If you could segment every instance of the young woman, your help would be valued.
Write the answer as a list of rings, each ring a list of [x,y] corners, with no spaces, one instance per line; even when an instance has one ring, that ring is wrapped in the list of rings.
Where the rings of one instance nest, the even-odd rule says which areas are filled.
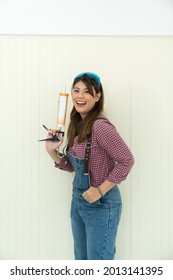
[[[62,143],[63,139],[57,143],[49,141],[45,142],[47,151],[55,163],[56,167],[70,172],[75,171],[75,176],[73,182],[73,191],[71,207],[71,222],[74,241],[74,252],[76,260],[110,260],[114,259],[115,253],[115,245],[117,230],[121,215],[122,203],[120,192],[118,186],[126,178],[134,163],[134,159],[132,154],[112,123],[103,115],[104,95],[102,86],[99,76],[90,72],[86,72],[80,74],[75,77],[72,87],[72,96],[73,106],[67,136],[68,143],[66,153],[63,157],[57,150]],[[54,131],[51,131],[47,137],[51,137]]]

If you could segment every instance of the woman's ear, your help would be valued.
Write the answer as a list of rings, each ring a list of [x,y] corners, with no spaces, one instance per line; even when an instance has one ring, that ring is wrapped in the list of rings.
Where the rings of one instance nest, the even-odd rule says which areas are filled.
[[[101,94],[100,92],[96,94],[96,101],[99,101]]]

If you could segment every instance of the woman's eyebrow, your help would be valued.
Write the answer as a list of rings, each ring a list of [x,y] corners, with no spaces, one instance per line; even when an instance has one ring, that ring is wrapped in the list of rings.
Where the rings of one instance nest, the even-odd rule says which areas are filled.
[[[75,89],[81,90],[79,89],[81,88],[76,87],[72,88]],[[86,88],[82,89],[85,90],[89,90]]]

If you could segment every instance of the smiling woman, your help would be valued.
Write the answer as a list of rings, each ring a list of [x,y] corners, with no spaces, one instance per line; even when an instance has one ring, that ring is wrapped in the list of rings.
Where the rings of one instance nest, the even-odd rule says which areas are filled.
[[[90,136],[92,132],[92,126],[94,122],[103,111],[104,103],[104,93],[102,85],[100,81],[100,77],[93,73],[89,72],[85,72],[80,74],[76,76],[72,85],[72,99],[74,106],[71,113],[71,119],[68,132],[68,136],[69,146],[73,146],[73,141],[76,135],[78,135],[78,141],[81,142]],[[86,104],[80,106],[79,101],[85,102]],[[82,91],[84,96],[83,100],[80,94]],[[73,97],[79,93],[79,96]],[[73,94],[76,89],[77,92]],[[90,113],[88,116],[88,111]],[[74,101],[77,100],[77,103]]]
[[[122,203],[120,192],[117,184],[125,180],[133,165],[134,159],[129,149],[115,128],[103,114],[104,92],[98,75],[90,72],[86,72],[76,76],[72,86],[72,97],[73,105],[67,137],[68,143],[66,155],[62,158],[56,150],[61,145],[62,141],[55,143],[49,143],[52,141],[47,141],[46,146],[47,151],[54,161],[56,167],[70,172],[75,171],[75,177],[73,181],[73,193],[71,207],[71,221],[74,243],[74,249],[75,259],[82,260],[99,260],[114,259],[115,253],[115,244],[118,227],[121,215]]]
[[[80,81],[76,83],[74,88],[72,90],[72,100],[75,108],[78,113],[80,113],[80,114],[83,120],[86,116],[87,116],[88,112],[92,110],[98,101],[100,97],[100,92],[98,93],[95,92],[95,90],[93,90],[94,92],[94,96],[90,93],[84,82]]]

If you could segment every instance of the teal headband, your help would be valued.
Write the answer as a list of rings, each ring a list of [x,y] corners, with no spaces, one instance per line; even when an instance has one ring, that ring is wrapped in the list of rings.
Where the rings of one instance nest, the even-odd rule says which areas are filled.
[[[100,78],[97,74],[90,72],[85,72],[78,74],[74,79],[74,81],[79,78],[87,76],[91,78],[100,86],[100,82],[101,84],[100,79]]]

